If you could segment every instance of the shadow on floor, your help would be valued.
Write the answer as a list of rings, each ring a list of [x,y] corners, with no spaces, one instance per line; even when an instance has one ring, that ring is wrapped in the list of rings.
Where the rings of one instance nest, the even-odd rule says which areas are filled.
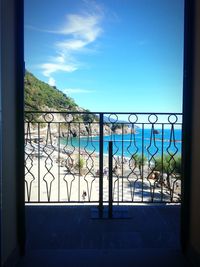
[[[128,219],[92,219],[92,207],[86,206],[26,206],[27,230],[27,253],[23,260],[19,263],[18,267],[38,267],[42,266],[55,267],[62,267],[66,266],[73,267],[96,267],[100,266],[105,267],[109,266],[138,267],[154,266],[155,267],[174,266],[178,267],[191,266],[186,263],[180,251],[179,233],[180,229],[180,205],[143,205],[139,206],[128,206]]]

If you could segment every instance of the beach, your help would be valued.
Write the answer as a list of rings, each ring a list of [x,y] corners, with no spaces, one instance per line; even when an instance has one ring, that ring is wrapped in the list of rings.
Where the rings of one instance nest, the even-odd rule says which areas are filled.
[[[94,151],[85,149],[78,147],[71,147],[62,145],[57,142],[51,144],[47,144],[40,142],[31,142],[26,144],[25,151],[25,194],[27,202],[47,202],[78,203],[98,203],[99,199],[99,153]],[[134,165],[130,158],[126,157],[121,157],[116,154],[113,158],[113,200],[117,203],[130,202],[134,203],[141,202],[168,202],[172,201],[176,202],[180,200],[180,193],[181,183],[180,178],[172,175],[170,180],[171,184],[171,190],[167,187],[165,173],[162,174],[162,183],[160,177],[156,179],[153,175],[153,169],[150,168],[147,161],[142,168],[142,174],[140,169]],[[103,200],[108,202],[108,155],[104,153],[103,162]]]

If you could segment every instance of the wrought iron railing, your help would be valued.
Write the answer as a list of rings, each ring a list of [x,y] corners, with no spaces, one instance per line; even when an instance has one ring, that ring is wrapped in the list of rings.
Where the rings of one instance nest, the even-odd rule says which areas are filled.
[[[31,203],[97,203],[101,206],[110,199],[115,203],[139,203],[144,202],[153,203],[181,202],[181,146],[182,114],[150,113],[116,113],[72,112],[25,112],[25,188],[26,202]],[[109,170],[108,142],[112,142],[112,170]],[[109,191],[109,173],[113,175],[112,190]],[[109,192],[113,195],[109,197]]]

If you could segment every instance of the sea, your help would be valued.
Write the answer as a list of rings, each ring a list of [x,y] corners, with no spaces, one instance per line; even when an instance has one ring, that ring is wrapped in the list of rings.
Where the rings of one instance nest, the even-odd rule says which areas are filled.
[[[174,129],[173,131],[170,129],[163,129],[163,133],[161,129],[155,129],[157,130],[156,134],[152,129],[137,129],[137,132],[134,134],[115,134],[104,136],[103,141],[104,139],[103,153],[108,155],[108,145],[109,141],[113,141],[113,155],[119,156],[126,157],[130,158],[133,154],[144,155],[149,158],[153,156],[159,156],[163,154],[167,154],[173,156],[180,156],[182,147],[182,129]],[[65,138],[61,138],[60,142],[66,149],[70,149],[79,148],[89,154],[94,153],[99,153],[99,136],[88,136],[78,138],[74,137],[67,140]]]

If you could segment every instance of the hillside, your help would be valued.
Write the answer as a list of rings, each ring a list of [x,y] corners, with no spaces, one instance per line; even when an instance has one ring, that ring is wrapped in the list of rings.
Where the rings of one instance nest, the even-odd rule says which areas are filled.
[[[43,82],[38,79],[32,74],[26,70],[24,82],[25,106],[25,110],[28,111],[54,110],[61,111],[67,111],[65,110],[75,111],[80,110],[80,109],[73,99],[67,96],[63,92],[59,90],[55,87],[53,87],[44,82]]]
[[[34,75],[27,71],[26,71],[25,75],[24,84],[24,93],[25,111],[68,111],[89,112],[89,110],[84,109],[78,106],[73,99],[69,97],[61,91],[56,88],[51,86],[46,83],[39,80]],[[93,122],[91,126],[93,135],[98,135],[99,129],[99,124],[98,126],[99,118],[96,114],[77,114],[73,116],[73,117],[76,122],[80,122],[80,131],[81,135],[86,136],[88,135],[88,128],[87,126],[88,122]],[[104,130],[106,135],[110,134],[110,130],[117,134],[121,133],[122,126],[121,123],[126,123],[121,121],[112,126],[112,118],[108,119],[105,115],[104,119],[105,121]],[[79,124],[75,123],[71,125],[71,134],[76,137],[79,133]],[[64,121],[65,115],[63,114],[54,114],[54,121]],[[44,117],[40,114],[34,116],[35,121],[44,121]],[[64,137],[67,133],[67,125],[62,125],[62,129],[61,133]],[[132,130],[127,123],[124,128],[124,133],[128,133]],[[37,124],[32,123],[32,129],[33,131]],[[57,128],[52,125],[57,132]],[[27,113],[27,119],[29,116]]]
[[[90,111],[79,107],[72,98],[69,97],[61,91],[55,87],[51,86],[46,83],[39,80],[34,75],[27,71],[26,70],[24,81],[24,93],[25,111],[42,111],[40,112],[47,111],[73,111],[88,112]],[[73,118],[77,121],[84,122],[80,124],[80,129],[81,135],[87,135],[87,129],[84,123],[90,120],[94,122],[100,121],[96,115],[90,114],[79,114],[81,115],[76,114]],[[74,123],[71,127],[71,134],[74,136],[78,135],[79,129],[79,125]],[[65,114],[54,114],[54,121],[65,121]],[[43,115],[39,114],[34,116],[35,121],[40,121],[40,122],[44,121]],[[67,125],[62,125],[61,134],[64,137],[67,133]],[[92,127],[92,130],[96,135],[98,131],[98,127],[95,123]],[[52,132],[57,132],[57,125],[51,125]],[[31,124],[32,132],[37,128],[37,124],[33,123]],[[26,117],[29,118],[29,116],[27,113]],[[40,126],[45,127],[45,124]],[[45,128],[43,129],[45,132]]]

